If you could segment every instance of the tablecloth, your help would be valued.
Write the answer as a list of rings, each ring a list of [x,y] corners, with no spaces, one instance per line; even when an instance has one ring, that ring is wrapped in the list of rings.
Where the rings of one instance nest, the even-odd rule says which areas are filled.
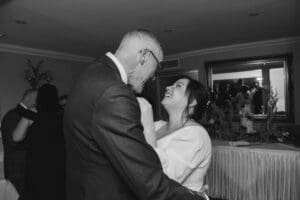
[[[206,182],[209,186],[208,194],[213,197],[223,198],[230,200],[300,200],[300,152],[298,148],[291,147],[278,144],[265,144],[246,147],[237,147],[229,146],[228,143],[213,145],[213,151],[211,164],[206,177]]]

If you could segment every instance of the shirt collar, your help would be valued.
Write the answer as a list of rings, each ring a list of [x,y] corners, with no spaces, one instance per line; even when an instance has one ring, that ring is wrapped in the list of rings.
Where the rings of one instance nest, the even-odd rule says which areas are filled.
[[[23,108],[28,109],[28,107],[24,104],[21,102],[19,103]]]
[[[119,60],[111,53],[109,52],[107,52],[106,55],[107,56],[112,60],[117,67],[120,73],[122,81],[123,81],[126,85],[128,81],[128,78],[125,70],[123,66]]]

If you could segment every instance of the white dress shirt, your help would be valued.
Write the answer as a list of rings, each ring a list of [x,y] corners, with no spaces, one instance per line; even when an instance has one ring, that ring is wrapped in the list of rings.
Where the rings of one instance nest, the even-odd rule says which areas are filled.
[[[128,81],[128,78],[125,70],[123,65],[121,63],[112,53],[108,52],[107,51],[106,56],[107,56],[112,60],[117,67],[120,73],[122,81],[127,85]]]

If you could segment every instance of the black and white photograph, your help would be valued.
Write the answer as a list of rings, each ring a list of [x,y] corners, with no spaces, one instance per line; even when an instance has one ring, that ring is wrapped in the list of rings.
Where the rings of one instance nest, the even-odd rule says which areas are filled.
[[[149,1],[137,0],[0,0],[0,200],[300,200],[300,88],[300,0],[153,0]]]

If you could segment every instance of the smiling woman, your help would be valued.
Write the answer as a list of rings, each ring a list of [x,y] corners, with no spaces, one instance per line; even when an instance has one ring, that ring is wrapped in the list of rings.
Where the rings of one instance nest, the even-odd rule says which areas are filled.
[[[166,88],[168,86],[176,80],[182,75],[186,75],[194,79],[195,80],[199,80],[199,73],[198,69],[190,69],[186,70],[166,71],[160,71],[156,74],[155,79],[152,79],[147,82],[143,91],[142,96],[146,98],[151,104],[153,107],[154,119],[156,120],[165,119],[166,115],[166,111],[162,108],[161,101],[163,99]]]

